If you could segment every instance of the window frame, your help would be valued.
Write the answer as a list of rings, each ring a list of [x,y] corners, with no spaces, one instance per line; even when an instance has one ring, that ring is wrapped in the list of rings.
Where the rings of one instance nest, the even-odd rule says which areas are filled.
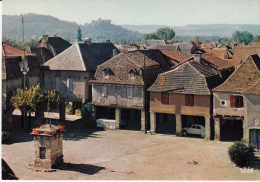
[[[66,89],[68,93],[73,93],[74,87],[74,82],[73,78],[67,78],[66,87],[68,88]]]
[[[53,90],[57,91],[58,93],[60,90],[60,82],[61,78],[59,76],[55,76],[54,78],[53,76]]]
[[[168,105],[169,105],[169,93],[165,92],[161,92],[161,104]]]
[[[194,95],[192,94],[185,94],[185,106],[194,106]]]
[[[230,98],[230,107],[233,108],[244,108],[244,101],[243,96],[239,95],[231,95]]]
[[[102,85],[101,88],[101,94],[103,97],[107,97],[108,96],[107,89],[107,85]]]
[[[127,87],[127,98],[129,99],[133,99],[134,95],[133,97],[134,93],[133,95],[133,86],[131,87]]]

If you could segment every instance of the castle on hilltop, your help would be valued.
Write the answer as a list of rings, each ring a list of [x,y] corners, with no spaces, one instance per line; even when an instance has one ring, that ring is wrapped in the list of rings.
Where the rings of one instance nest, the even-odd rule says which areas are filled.
[[[99,24],[103,24],[103,23],[107,24],[111,24],[111,20],[101,20],[101,18],[100,18],[96,21],[97,20],[92,20],[91,24],[94,25]]]

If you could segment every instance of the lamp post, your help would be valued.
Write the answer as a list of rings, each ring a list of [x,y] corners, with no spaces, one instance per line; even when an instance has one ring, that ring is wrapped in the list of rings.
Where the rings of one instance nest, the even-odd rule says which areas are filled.
[[[24,54],[22,61],[23,62],[19,62],[19,65],[23,74],[23,82],[24,80],[23,87],[24,92],[26,89],[26,75],[29,70],[28,61],[25,56],[25,47],[24,47],[23,48]],[[25,107],[23,111],[22,110],[23,114],[23,125],[20,126],[24,126],[25,123],[26,125],[26,119],[27,113]],[[24,46],[24,26],[24,22],[22,14],[21,14],[23,29],[23,47]]]

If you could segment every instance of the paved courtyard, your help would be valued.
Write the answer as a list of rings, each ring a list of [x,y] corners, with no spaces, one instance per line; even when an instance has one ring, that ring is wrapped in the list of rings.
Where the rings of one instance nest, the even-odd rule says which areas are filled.
[[[55,172],[37,172],[27,169],[27,164],[33,162],[34,158],[34,150],[33,137],[26,131],[16,130],[12,131],[12,142],[4,144],[2,144],[2,156],[18,177],[22,180],[260,180],[260,170],[254,170],[253,173],[241,173],[241,169],[230,162],[227,152],[228,148],[232,143],[230,142],[222,142],[206,141],[200,138],[182,137],[177,137],[174,135],[166,135],[158,134],[152,135],[148,134],[144,134],[138,131],[116,130],[96,130],[85,128],[83,123],[79,121],[67,121],[64,135],[63,150],[65,163],[70,163],[69,168],[62,170],[58,170]],[[194,161],[198,162],[195,166]]]

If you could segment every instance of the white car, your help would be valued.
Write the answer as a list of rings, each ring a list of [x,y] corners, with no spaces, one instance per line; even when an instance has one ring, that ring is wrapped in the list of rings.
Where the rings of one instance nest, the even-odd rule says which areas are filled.
[[[197,124],[194,124],[190,127],[186,127],[182,129],[182,134],[183,136],[187,136],[188,134],[199,135],[204,138],[205,136],[205,127],[201,125]]]

